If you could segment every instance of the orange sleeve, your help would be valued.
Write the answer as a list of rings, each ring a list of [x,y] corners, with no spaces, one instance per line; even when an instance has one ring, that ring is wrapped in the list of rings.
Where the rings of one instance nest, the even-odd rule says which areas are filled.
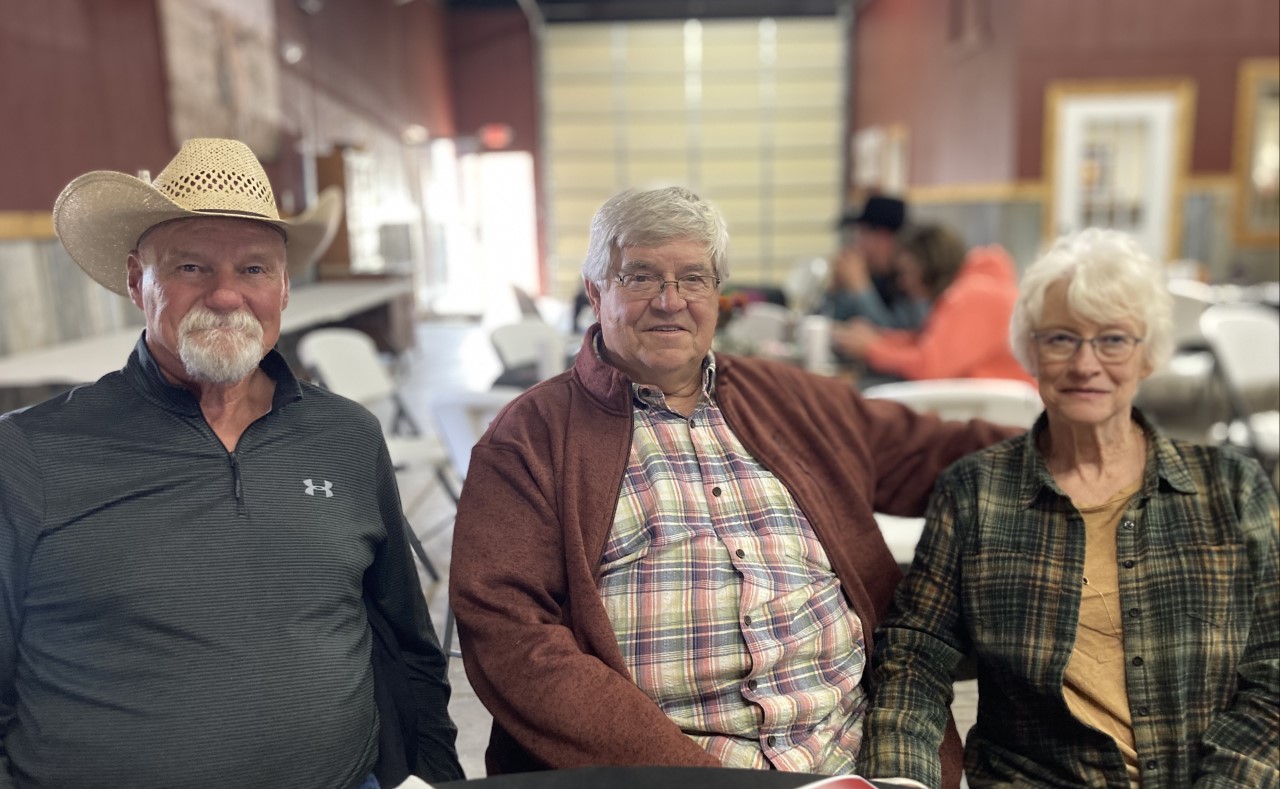
[[[1006,294],[979,288],[966,287],[958,292],[945,294],[938,301],[915,343],[903,344],[895,338],[880,338],[868,348],[866,358],[869,365],[879,371],[896,374],[911,380],[966,377],[981,362],[992,357],[1007,343],[1008,323],[1012,306]]]

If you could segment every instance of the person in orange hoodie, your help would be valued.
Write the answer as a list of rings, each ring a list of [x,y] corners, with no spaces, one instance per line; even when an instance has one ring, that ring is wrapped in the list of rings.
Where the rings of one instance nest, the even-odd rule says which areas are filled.
[[[1031,381],[1026,372],[1013,356],[1008,339],[1008,325],[1018,293],[1016,266],[1007,252],[997,244],[967,250],[959,235],[940,225],[921,225],[904,232],[899,257],[899,286],[914,297],[932,299],[934,303],[920,331],[883,330],[858,318],[833,330],[833,344],[844,356],[864,360],[872,376],[890,376],[912,380],[951,378],[1000,378]]]

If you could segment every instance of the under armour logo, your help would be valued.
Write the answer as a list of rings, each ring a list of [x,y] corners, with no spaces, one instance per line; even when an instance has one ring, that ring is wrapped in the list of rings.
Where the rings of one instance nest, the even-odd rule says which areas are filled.
[[[302,481],[306,486],[305,495],[314,496],[318,490],[322,492],[327,499],[333,496],[331,481],[325,480],[322,485],[315,485],[312,479],[306,479]]]

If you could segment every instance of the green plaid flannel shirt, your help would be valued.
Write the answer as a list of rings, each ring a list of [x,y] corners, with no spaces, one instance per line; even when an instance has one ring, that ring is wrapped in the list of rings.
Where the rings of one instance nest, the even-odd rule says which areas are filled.
[[[911,777],[933,787],[940,781],[936,755],[952,694],[952,670],[966,653],[976,656],[979,685],[978,720],[965,742],[969,786],[1129,787],[1124,764],[1112,738],[1074,719],[1063,697],[1063,677],[1076,634],[1085,546],[1083,519],[1049,474],[1035,442],[1047,425],[1043,416],[1031,432],[958,461],[940,478],[911,571],[896,593],[892,613],[876,635],[875,688],[861,757],[863,774]],[[1129,504],[1117,530],[1119,574],[1127,689],[1144,789],[1164,787],[1278,787],[1280,781],[1280,563],[1277,546],[1277,493],[1255,462],[1230,449],[1203,447],[1164,438],[1134,411],[1151,440],[1142,488]]]

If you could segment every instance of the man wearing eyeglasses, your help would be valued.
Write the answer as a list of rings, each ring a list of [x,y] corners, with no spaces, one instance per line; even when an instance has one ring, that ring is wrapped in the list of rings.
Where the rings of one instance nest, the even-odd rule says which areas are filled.
[[[598,323],[588,331],[573,369],[534,387],[499,415],[473,452],[456,522],[451,588],[468,676],[495,720],[486,764],[491,774],[590,765],[702,765],[833,774],[854,772],[862,737],[871,635],[901,575],[873,519],[873,509],[901,515],[921,515],[934,479],[949,462],[1009,434],[989,423],[945,423],[891,402],[863,400],[846,382],[812,375],[787,364],[712,353],[719,285],[728,275],[726,223],[716,209],[685,188],[621,192],[596,213],[582,274]],[[959,781],[958,739],[953,735],[941,749],[949,787]]]

